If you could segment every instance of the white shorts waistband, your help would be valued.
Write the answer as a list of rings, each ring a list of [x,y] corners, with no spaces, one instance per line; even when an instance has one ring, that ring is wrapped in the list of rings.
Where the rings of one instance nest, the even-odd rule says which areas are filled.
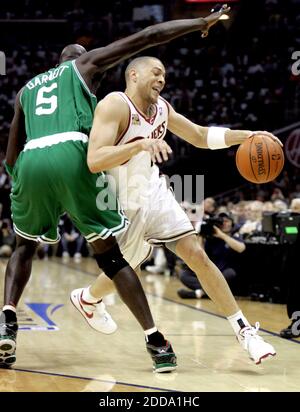
[[[35,139],[30,140],[29,142],[25,144],[23,151],[32,150],[32,149],[41,148],[45,148],[45,147],[54,145],[68,141],[81,141],[85,143],[89,142],[88,141],[88,136],[83,133],[73,131],[75,132],[67,132],[55,134],[47,136],[45,136]]]

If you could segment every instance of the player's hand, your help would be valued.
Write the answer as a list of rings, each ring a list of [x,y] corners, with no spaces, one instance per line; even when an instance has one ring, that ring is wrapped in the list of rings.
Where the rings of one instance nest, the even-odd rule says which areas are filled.
[[[277,142],[282,148],[283,146],[283,144],[278,137],[277,137],[271,133],[266,131],[254,131],[256,132],[252,132],[252,134],[248,137],[251,137],[258,134],[261,135],[265,135],[271,138],[272,138],[272,140]]]
[[[150,153],[152,161],[156,164],[156,162],[161,163],[168,160],[169,156],[172,152],[172,150],[168,144],[163,140],[147,139],[143,139],[145,140],[141,140],[141,146],[142,150],[148,151]]]
[[[215,11],[215,9],[212,9],[212,13],[203,19],[206,21],[207,25],[207,27],[202,32],[202,36],[200,37],[206,37],[211,26],[212,26],[218,22],[222,15],[227,14],[229,13],[231,9],[226,5],[228,4],[224,4],[218,11]]]
[[[217,238],[223,239],[224,237],[224,233],[221,229],[214,225],[214,227],[213,225],[214,231],[213,236]]]

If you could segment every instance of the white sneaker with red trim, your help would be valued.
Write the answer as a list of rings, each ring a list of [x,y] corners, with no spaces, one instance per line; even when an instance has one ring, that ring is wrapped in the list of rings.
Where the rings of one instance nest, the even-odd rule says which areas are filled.
[[[71,292],[70,299],[73,304],[77,310],[81,313],[84,318],[92,328],[99,332],[106,334],[110,334],[114,333],[117,329],[117,325],[114,321],[110,315],[105,309],[105,304],[101,301],[97,303],[93,303],[85,302],[82,298],[84,288],[79,288],[81,289],[76,289]]]
[[[252,360],[257,364],[259,364],[263,361],[267,360],[267,359],[276,355],[276,352],[272,345],[264,341],[262,337],[257,334],[259,327],[259,322],[256,322],[255,327],[251,327],[247,326],[240,330],[238,337],[237,335],[238,340],[244,349],[247,351],[250,358]]]

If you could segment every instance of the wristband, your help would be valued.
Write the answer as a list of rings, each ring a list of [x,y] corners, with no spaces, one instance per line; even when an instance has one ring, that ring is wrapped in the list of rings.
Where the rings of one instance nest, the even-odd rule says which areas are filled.
[[[225,134],[227,130],[231,130],[229,128],[219,127],[215,127],[213,126],[208,128],[207,138],[207,142],[208,148],[212,150],[221,149],[229,147],[225,142]]]

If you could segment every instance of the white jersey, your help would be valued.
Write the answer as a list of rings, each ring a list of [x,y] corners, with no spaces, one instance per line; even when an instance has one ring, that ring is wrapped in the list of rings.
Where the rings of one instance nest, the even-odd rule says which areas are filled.
[[[123,209],[130,220],[130,225],[126,231],[117,236],[118,243],[125,259],[134,268],[138,267],[150,254],[153,246],[175,241],[195,233],[194,229],[189,219],[176,200],[164,177],[159,175],[159,170],[156,165],[152,165],[150,152],[142,151],[122,165],[107,171],[111,186],[117,194]],[[166,133],[168,121],[168,104],[160,96],[155,106],[156,112],[150,119],[146,119],[124,93],[115,92],[125,100],[129,107],[130,113],[127,128],[117,141],[117,145],[126,144],[141,139],[163,139]]]
[[[149,152],[143,151],[133,157],[125,164],[109,170],[108,173],[114,178],[113,185],[116,184],[116,190],[122,206],[127,214],[131,215],[130,210],[133,211],[148,203],[151,196],[152,189],[159,183],[159,168],[151,163],[151,157]],[[164,139],[167,129],[169,108],[167,102],[160,97],[155,105],[155,112],[153,116],[147,119],[135,106],[128,96],[124,93],[120,92],[115,92],[112,94],[117,94],[123,98],[128,105],[130,111],[127,128],[118,139],[115,145],[121,145],[133,142],[140,139]]]

